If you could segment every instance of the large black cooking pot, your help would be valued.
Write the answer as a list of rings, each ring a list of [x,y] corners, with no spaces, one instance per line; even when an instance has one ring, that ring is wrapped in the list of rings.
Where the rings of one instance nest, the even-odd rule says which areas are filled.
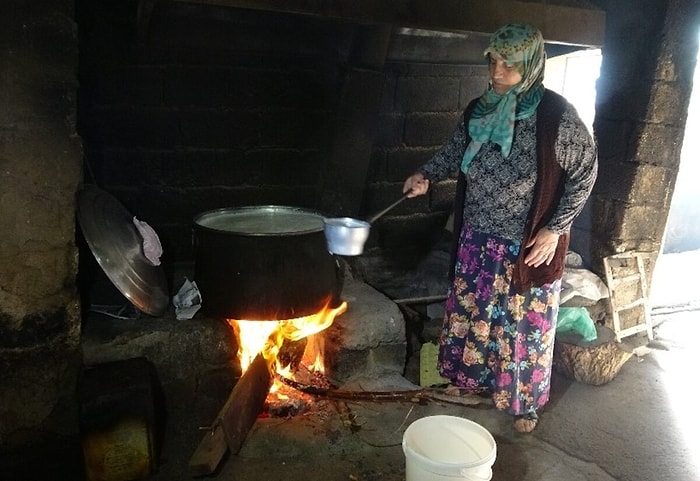
[[[333,308],[339,303],[342,278],[337,258],[328,251],[324,233],[323,216],[313,211],[295,207],[268,205],[218,209],[200,214],[194,218],[195,280],[202,296],[202,308],[208,315],[243,320],[272,320],[296,318],[316,313],[330,301]]]

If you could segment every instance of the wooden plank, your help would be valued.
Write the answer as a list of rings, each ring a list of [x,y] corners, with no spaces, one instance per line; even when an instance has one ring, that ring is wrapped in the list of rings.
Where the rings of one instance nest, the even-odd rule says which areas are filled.
[[[644,306],[646,302],[646,298],[639,298],[626,304],[616,306],[616,310],[619,312],[631,309],[635,307],[642,306]]]
[[[627,284],[638,284],[641,280],[641,274],[637,273],[637,274],[625,276],[626,277],[618,277],[613,279],[614,284],[614,288]]]
[[[272,377],[267,360],[259,353],[241,378],[236,384],[227,402],[220,412],[220,423],[223,429],[229,450],[235,454],[239,452],[248,433],[264,406],[265,400],[272,384]]]
[[[202,476],[212,474],[217,468],[227,451],[235,454],[239,452],[251,427],[264,407],[264,403],[272,383],[272,376],[267,362],[262,354],[258,354],[247,370],[236,384],[213,424],[213,428],[205,434],[190,460],[189,465],[189,471],[192,476]]]
[[[207,432],[198,446],[198,447],[190,459],[189,466],[189,471],[191,476],[204,476],[213,473],[221,462],[228,449],[222,426],[218,425],[212,430]]]

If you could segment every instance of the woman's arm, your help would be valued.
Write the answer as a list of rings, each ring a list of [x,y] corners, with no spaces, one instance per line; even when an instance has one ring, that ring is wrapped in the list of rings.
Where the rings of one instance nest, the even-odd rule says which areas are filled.
[[[597,176],[597,148],[594,140],[573,106],[569,104],[563,115],[559,128],[555,148],[557,159],[565,172],[565,181],[564,192],[554,215],[547,226],[550,231],[561,234],[569,231],[575,219],[581,212],[591,192]]]

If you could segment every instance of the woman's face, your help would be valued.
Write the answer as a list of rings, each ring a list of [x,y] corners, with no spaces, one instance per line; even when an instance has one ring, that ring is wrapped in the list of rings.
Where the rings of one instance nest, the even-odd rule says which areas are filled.
[[[522,76],[515,67],[514,65],[506,63],[503,58],[495,54],[489,54],[489,70],[492,87],[497,94],[502,95],[517,84],[522,80]]]

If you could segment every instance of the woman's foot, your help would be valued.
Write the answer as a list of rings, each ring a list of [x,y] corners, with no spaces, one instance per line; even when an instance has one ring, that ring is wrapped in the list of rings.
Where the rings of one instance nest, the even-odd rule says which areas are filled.
[[[531,413],[526,415],[516,417],[514,424],[516,431],[520,433],[530,433],[534,430],[536,426],[538,421],[538,417],[535,413]]]

